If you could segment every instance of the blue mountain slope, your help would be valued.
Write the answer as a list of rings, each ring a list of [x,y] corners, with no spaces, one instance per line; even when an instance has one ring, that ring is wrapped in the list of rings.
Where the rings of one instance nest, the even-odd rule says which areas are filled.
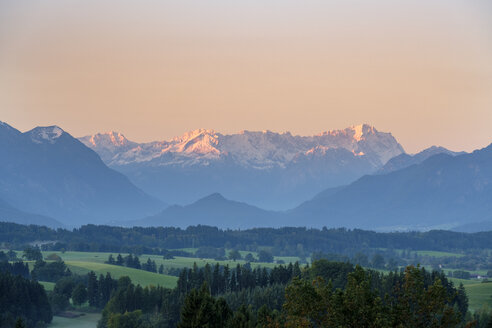
[[[467,153],[463,152],[454,152],[447,149],[443,147],[432,146],[416,154],[411,155],[404,153],[394,157],[387,162],[383,167],[378,170],[377,174],[385,174],[389,173],[406,168],[412,165],[419,164],[431,157],[438,154],[445,154],[453,156],[461,155]]]
[[[130,226],[172,226],[185,228],[191,225],[206,225],[217,226],[221,228],[241,229],[257,227],[274,226],[278,226],[282,225],[283,213],[264,210],[244,203],[226,199],[218,193],[214,193],[195,202],[186,206],[171,206],[156,215],[139,220],[127,222],[123,225]]]
[[[63,227],[63,224],[56,220],[52,218],[40,215],[28,213],[22,211],[15,208],[6,202],[0,199],[0,222],[13,222],[21,224],[30,225],[30,224],[46,226],[53,228]]]
[[[56,126],[36,128],[27,132],[23,133],[2,122],[0,128],[0,197],[16,208],[24,211],[52,217],[68,225],[76,226],[88,222],[98,223],[114,220],[131,219],[154,213],[163,208],[162,204],[137,188],[123,175],[107,167],[96,153]]]
[[[383,175],[366,176],[335,192],[328,192],[300,205],[289,213],[289,222],[295,222],[302,219],[308,226],[339,226],[378,229],[393,229],[437,227],[448,228],[468,223],[492,220],[492,145],[472,153],[455,156],[443,154],[433,156],[419,164]]]

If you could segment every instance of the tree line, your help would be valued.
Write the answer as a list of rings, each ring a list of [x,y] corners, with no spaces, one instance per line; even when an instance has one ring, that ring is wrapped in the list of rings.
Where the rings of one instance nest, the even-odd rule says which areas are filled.
[[[26,327],[41,327],[52,321],[52,310],[46,293],[43,287],[35,281],[26,278],[19,274],[13,274],[7,271],[3,271],[4,267],[0,273],[0,327],[13,327],[18,323]]]
[[[457,288],[441,273],[411,266],[402,271],[386,274],[345,263],[318,260],[311,266],[277,266],[271,270],[253,269],[246,265],[230,269],[226,266],[220,266],[186,269],[182,271],[176,288],[172,290],[158,287],[142,287],[129,284],[117,290],[104,309],[98,328],[145,327],[355,327],[456,327],[472,324],[474,320],[468,313],[468,301],[463,285]],[[491,320],[482,317],[482,324]]]
[[[426,232],[402,232],[380,233],[355,229],[345,229],[269,228],[261,228],[245,230],[225,230],[208,226],[191,226],[185,229],[170,227],[139,227],[127,228],[107,226],[86,225],[73,230],[55,229],[31,225],[22,225],[11,223],[0,223],[0,243],[13,248],[18,248],[34,240],[52,241],[44,246],[46,250],[89,251],[141,254],[159,254],[168,249],[208,246],[208,247],[259,251],[259,246],[267,246],[274,255],[300,255],[304,253],[307,257],[313,252],[321,251],[327,253],[345,254],[351,256],[362,249],[396,249],[450,251],[462,251],[468,249],[479,250],[492,248],[492,232],[465,233],[437,230]]]

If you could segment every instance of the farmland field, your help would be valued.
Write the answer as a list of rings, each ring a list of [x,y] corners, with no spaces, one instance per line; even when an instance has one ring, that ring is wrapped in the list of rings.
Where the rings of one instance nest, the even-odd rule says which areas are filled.
[[[462,257],[466,255],[459,253],[448,252],[438,251],[418,250],[418,251],[413,250],[409,252],[412,254],[415,254],[419,256],[424,256],[435,257],[439,258],[440,257]],[[395,249],[394,251],[401,255],[405,250],[401,249]],[[386,248],[376,248],[383,251],[389,250]]]
[[[107,271],[114,277],[129,276],[134,282],[144,286],[151,285],[159,285],[170,288],[176,287],[177,277],[155,273],[124,267],[106,264],[104,263],[111,253],[115,258],[118,253],[88,252],[43,252],[43,257],[53,253],[60,256],[68,266],[72,272],[80,274],[85,274],[91,271],[105,275]],[[231,261],[233,260],[218,261],[211,259],[206,259],[183,257],[176,257],[173,259],[164,260],[161,255],[144,255],[139,256],[141,263],[145,262],[149,258],[156,262],[157,266],[163,265],[166,268],[178,268],[191,267],[196,263],[198,267],[202,267],[206,264],[214,265],[217,263],[234,267],[238,264],[245,264],[245,260]],[[470,310],[473,311],[479,309],[486,304],[492,307],[492,283],[482,283],[475,280],[467,280],[450,278],[457,286],[462,282],[469,297]],[[461,254],[429,251],[419,251],[419,255],[424,255],[440,257],[445,256],[461,256]],[[275,261],[282,260],[286,263],[298,261],[298,257],[275,257]],[[272,263],[251,263],[252,267],[272,267],[277,264]],[[53,283],[41,282],[47,290],[51,290],[55,287]],[[253,256],[257,256],[257,252],[239,251],[243,257],[248,253],[252,253]],[[192,252],[197,249],[180,249]],[[474,272],[483,274],[486,272],[479,271]],[[57,320],[75,320],[61,318]],[[453,269],[448,269],[444,271],[453,271]],[[387,270],[379,270],[385,272]],[[121,254],[124,256],[128,254]]]
[[[492,306],[492,283],[486,283],[476,282],[478,283],[473,283],[465,285],[465,289],[467,294],[469,298],[469,307],[471,311],[479,309],[485,305]]]
[[[123,276],[129,276],[134,283],[144,286],[151,285],[158,285],[169,288],[175,288],[177,281],[177,277],[166,275],[130,268],[94,262],[70,261],[65,262],[72,272],[78,274],[86,274],[91,271],[94,271],[98,275],[102,274],[105,275],[108,271],[114,279]]]
[[[40,281],[39,283],[46,289],[44,290],[51,291],[54,289],[55,285],[55,283],[51,282],[46,282]]]
[[[461,257],[465,256],[464,254],[447,252],[435,251],[414,251],[416,252],[412,252],[420,256],[440,257]]]
[[[72,272],[81,275],[94,271],[97,275],[110,273],[112,277],[117,278],[124,276],[129,276],[134,282],[143,286],[152,285],[158,285],[169,288],[175,288],[177,281],[177,277],[166,275],[125,267],[107,264],[105,263],[111,253],[116,259],[117,253],[92,252],[58,252],[48,251],[42,253],[44,257],[54,253],[61,257]],[[187,267],[190,268],[196,263],[198,267],[203,267],[208,263],[211,265],[219,264],[234,267],[238,264],[246,264],[244,260],[233,261],[231,260],[217,261],[213,259],[206,259],[183,257],[176,257],[173,259],[164,260],[161,255],[144,255],[139,256],[141,263],[144,263],[149,258],[156,262],[157,266],[163,265],[166,268],[173,268],[178,269]],[[286,263],[297,261],[298,257],[275,257],[275,260],[282,260]],[[252,267],[274,267],[275,263],[251,263]],[[42,282],[46,290],[52,290],[54,287],[54,283]],[[34,263],[29,261],[31,270]],[[254,256],[257,253],[252,252]],[[122,254],[123,257],[128,254]],[[243,252],[246,254],[250,252]]]
[[[228,265],[232,267],[238,264],[243,264],[247,263],[243,260],[232,261],[232,260],[217,261],[213,259],[205,259],[190,257],[175,257],[174,259],[164,260],[161,255],[148,255],[144,254],[139,256],[140,262],[143,263],[149,258],[156,262],[157,266],[163,264],[165,268],[177,268],[192,267],[195,262],[200,267],[201,267],[208,263],[213,264],[218,263],[222,265]],[[118,253],[88,252],[57,252],[50,251],[46,252],[42,252],[44,257],[54,253],[61,257],[65,261],[67,265],[71,265],[83,268],[81,262],[99,263],[102,264],[106,261],[111,253],[115,259]],[[274,257],[275,261],[281,260],[287,263],[299,261],[299,257]],[[274,267],[275,263],[261,263],[251,263],[252,267],[256,267],[260,266],[265,267]],[[242,255],[245,255],[250,252],[241,251]],[[256,256],[256,252],[251,252],[252,254]],[[123,257],[129,254],[121,254]],[[95,269],[88,269],[88,271],[93,270]],[[116,266],[110,266],[111,268]]]
[[[485,305],[492,307],[492,283],[485,283],[475,280],[467,280],[463,279],[449,278],[457,287],[461,282],[464,286],[469,299],[469,310],[472,312],[481,308]]]
[[[101,316],[101,314],[97,313],[88,313],[76,318],[67,318],[56,316],[53,317],[53,322],[47,326],[50,328],[64,328],[68,327],[73,328],[97,328],[97,323]]]

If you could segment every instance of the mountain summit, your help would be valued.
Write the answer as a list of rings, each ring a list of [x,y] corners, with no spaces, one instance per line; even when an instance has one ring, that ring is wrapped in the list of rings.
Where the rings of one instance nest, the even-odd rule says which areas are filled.
[[[133,185],[126,177],[105,165],[97,154],[58,126],[38,127],[23,133],[4,123],[0,123],[0,194],[0,198],[6,205],[0,208],[0,219],[21,222],[34,222],[49,221],[47,217],[55,219],[68,226],[76,226],[86,222],[103,223],[112,220],[126,220],[152,214],[163,208],[162,204]],[[27,213],[35,213],[40,215],[36,217]],[[57,222],[51,219],[51,227]]]
[[[45,143],[47,142],[52,144],[65,133],[62,129],[57,126],[50,126],[46,127],[37,127],[27,132],[33,142],[40,144],[41,143]]]
[[[269,131],[242,131],[236,134],[224,135],[213,130],[201,129],[190,131],[179,137],[175,137],[170,140],[145,143],[136,143],[128,140],[122,134],[114,132],[83,137],[79,140],[97,152],[108,165],[119,166],[152,161],[158,165],[180,164],[184,166],[195,165],[208,165],[211,160],[220,160],[231,155],[236,162],[246,167],[251,166],[257,168],[285,167],[296,155],[314,150],[318,147],[332,148],[342,148],[357,154],[367,154],[372,162],[377,166],[385,164],[389,159],[405,152],[390,133],[383,133],[378,131],[372,126],[365,124],[347,128],[343,130],[331,130],[312,136],[294,136],[288,132],[281,134]]]
[[[119,133],[114,132],[83,137],[78,140],[98,153],[106,164],[128,176],[137,186],[167,202],[182,204],[189,203],[208,194],[219,192],[229,199],[239,199],[258,206],[274,209],[290,208],[326,188],[349,183],[365,174],[374,173],[390,159],[405,152],[403,148],[390,133],[380,132],[373,126],[362,124],[344,129],[327,131],[312,136],[303,136],[267,131],[244,131],[234,134],[223,134],[213,130],[203,129],[194,130],[168,140],[143,143],[132,142]]]

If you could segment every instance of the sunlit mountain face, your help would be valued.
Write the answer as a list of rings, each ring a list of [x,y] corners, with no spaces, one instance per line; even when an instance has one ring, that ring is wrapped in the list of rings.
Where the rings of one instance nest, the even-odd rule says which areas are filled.
[[[289,132],[281,134],[269,131],[242,131],[236,134],[223,134],[213,130],[199,129],[169,140],[144,143],[136,143],[125,138],[121,133],[113,132],[98,134],[79,138],[83,143],[97,152],[107,165],[125,174],[140,188],[168,202],[175,203],[188,203],[214,192],[219,192],[228,198],[245,201],[262,207],[274,209],[284,209],[292,207],[325,188],[349,183],[363,175],[374,172],[384,165],[390,158],[404,153],[404,149],[390,133],[380,132],[372,126],[363,124],[344,129],[328,131],[309,136],[293,135]]]

